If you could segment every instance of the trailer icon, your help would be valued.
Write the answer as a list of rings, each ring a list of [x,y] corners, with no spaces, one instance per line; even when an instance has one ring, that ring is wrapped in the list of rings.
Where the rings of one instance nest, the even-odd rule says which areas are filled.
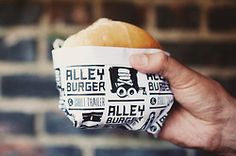
[[[120,98],[124,98],[125,97],[134,95],[138,93],[140,89],[142,89],[145,95],[145,87],[142,87],[142,88],[138,86],[137,75],[137,70],[133,69],[134,68],[122,67],[111,67],[109,70],[110,74],[111,86],[112,87],[111,91],[112,93],[116,93]]]

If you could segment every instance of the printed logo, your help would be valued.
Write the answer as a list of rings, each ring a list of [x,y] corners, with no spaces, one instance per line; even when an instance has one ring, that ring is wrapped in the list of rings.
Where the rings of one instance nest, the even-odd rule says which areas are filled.
[[[55,74],[56,86],[59,88],[61,88],[61,76],[60,69],[58,68],[55,69]]]
[[[104,113],[100,112],[92,112],[90,113],[84,113],[82,114],[83,118],[83,121],[82,122],[92,121],[96,122],[100,122],[101,120],[102,114]]]
[[[151,112],[148,118],[144,124],[141,128],[141,130],[144,130],[148,128],[153,122],[156,116],[155,115],[156,113],[155,112]]]
[[[111,67],[110,69],[109,67],[111,85],[112,87],[111,91],[112,93],[116,93],[120,98],[124,98],[125,97],[134,95],[138,93],[141,88],[143,90],[143,94],[146,94],[145,87],[140,88],[138,85],[137,76],[137,70],[133,69],[134,68],[122,67]]]
[[[80,126],[88,128],[90,127],[91,129],[93,126],[93,128],[98,126],[100,124],[102,115],[103,115],[103,112],[92,112],[90,113],[82,113],[83,118],[82,123],[82,125]]]

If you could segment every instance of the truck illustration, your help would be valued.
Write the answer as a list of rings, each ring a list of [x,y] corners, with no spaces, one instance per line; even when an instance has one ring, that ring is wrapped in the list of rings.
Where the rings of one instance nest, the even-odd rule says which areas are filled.
[[[112,93],[116,93],[120,98],[125,98],[123,97],[131,96],[138,93],[141,88],[143,90],[143,94],[146,94],[145,89],[145,87],[140,87],[138,86],[137,75],[137,70],[133,69],[134,68],[122,67],[113,67],[109,68],[109,69],[111,85],[112,89],[111,90]]]

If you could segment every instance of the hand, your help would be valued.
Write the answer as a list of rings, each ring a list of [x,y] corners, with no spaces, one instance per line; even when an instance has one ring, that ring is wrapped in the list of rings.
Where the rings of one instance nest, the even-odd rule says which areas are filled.
[[[176,101],[179,103],[174,106],[159,136],[164,139],[181,146],[195,148],[199,148],[211,151],[217,151],[225,154],[229,151],[229,154],[236,154],[236,100],[227,93],[219,83],[200,74],[184,66],[171,57],[166,55],[165,53],[156,53],[154,54],[138,54],[130,56],[130,62],[132,66],[141,72],[146,73],[158,73],[168,79]]]

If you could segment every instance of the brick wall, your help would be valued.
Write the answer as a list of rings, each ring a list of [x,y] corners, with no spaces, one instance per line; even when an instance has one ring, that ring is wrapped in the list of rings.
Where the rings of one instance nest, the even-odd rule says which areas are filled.
[[[55,85],[50,51],[55,38],[63,38],[82,29],[100,17],[107,17],[116,20],[126,21],[140,26],[147,30],[162,43],[164,48],[180,61],[188,65],[196,70],[221,82],[232,95],[236,96],[236,19],[236,1],[230,0],[147,0],[115,0],[111,1],[107,0],[31,0],[0,0],[0,7],[0,156],[7,156],[11,155],[20,156],[49,156],[53,155],[88,156],[124,155],[135,156],[157,156],[161,155],[172,156],[201,156],[210,154],[200,151],[181,148],[166,142],[157,140],[145,133],[136,133],[123,130],[82,130],[73,128],[70,122],[57,108],[58,100],[58,94]]]

